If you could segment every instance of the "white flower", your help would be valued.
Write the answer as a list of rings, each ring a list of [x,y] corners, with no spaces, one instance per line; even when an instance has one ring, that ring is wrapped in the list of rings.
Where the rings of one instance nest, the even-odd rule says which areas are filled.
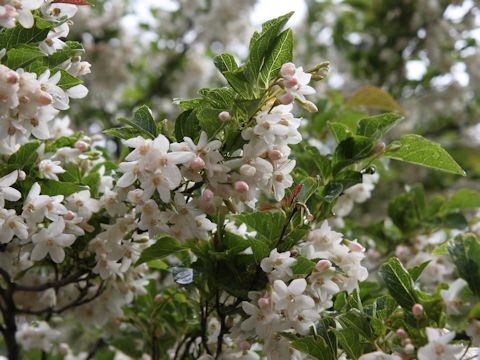
[[[348,248],[342,245],[343,238],[343,234],[333,231],[330,227],[327,221],[324,221],[319,229],[315,229],[308,234],[308,241],[301,251],[303,255],[310,259],[321,258],[328,258],[334,255],[341,256],[348,254]]]
[[[470,324],[469,324],[465,327],[465,331],[468,336],[470,336],[473,345],[476,346],[480,346],[480,321],[478,320],[473,319]]]
[[[302,278],[303,279],[298,279],[292,280],[288,286],[281,280],[274,280],[273,287],[272,298],[276,310],[286,310],[290,319],[293,319],[300,311],[314,307],[314,302],[312,298],[304,294],[307,284],[306,280]]]
[[[18,22],[25,28],[31,28],[34,23],[34,19],[32,14],[32,10],[35,10],[40,8],[44,2],[43,0],[23,0],[19,1],[11,1],[16,8],[18,13]]]
[[[418,360],[451,360],[456,358],[463,350],[463,346],[456,344],[449,344],[455,337],[455,332],[450,332],[446,333],[441,329],[430,328],[426,328],[427,335],[428,339],[428,344],[422,347],[418,351]]]
[[[64,173],[65,171],[60,165],[60,161],[54,161],[47,159],[40,161],[39,165],[39,169],[41,177],[48,179],[56,180],[58,181],[59,179],[57,175],[58,174]]]
[[[52,342],[60,336],[60,332],[56,330],[50,328],[49,324],[44,321],[37,321],[30,323],[23,323],[17,331],[15,335],[16,339],[21,345],[25,350],[36,349],[40,349],[46,352],[50,350],[52,346]]]
[[[17,182],[18,175],[18,171],[16,170],[1,178],[0,179],[0,208],[3,208],[5,205],[5,200],[10,201],[18,201],[21,197],[21,193],[17,190],[10,186]]]
[[[0,5],[0,26],[3,27],[7,28],[11,28],[15,27],[15,23],[17,16],[18,18],[18,13],[14,6],[10,5],[11,4],[8,4],[4,5]]]
[[[296,259],[290,257],[290,250],[282,253],[278,253],[278,251],[275,247],[270,253],[269,257],[262,259],[260,265],[263,271],[269,274],[269,278],[271,281],[276,280],[289,280],[293,275],[291,267],[296,263]]]
[[[64,199],[63,195],[52,196],[52,197],[45,195],[40,195],[41,189],[39,183],[34,183],[31,188],[25,200],[23,208],[22,216],[26,219],[28,223],[32,223],[35,225],[44,220],[45,217],[53,221],[60,215],[67,213],[67,209],[61,203]]]
[[[289,80],[295,79],[295,85],[286,87],[286,91],[294,97],[298,99],[303,102],[307,101],[306,100],[305,95],[311,95],[316,93],[315,89],[308,85],[311,79],[312,75],[303,71],[303,67],[297,67],[294,75],[290,77],[288,76],[284,78],[288,81]]]
[[[91,197],[89,190],[85,190],[72,194],[67,198],[67,207],[71,210],[77,213],[84,221],[88,221],[91,217],[93,213],[95,213],[99,211],[101,207],[99,201]]]
[[[32,243],[35,245],[32,251],[31,257],[32,261],[38,261],[43,259],[48,253],[54,263],[60,263],[64,260],[65,254],[64,248],[72,245],[75,240],[75,236],[71,234],[64,234],[65,224],[62,217],[59,217],[49,225],[48,228],[40,230],[40,231],[32,236]]]
[[[276,200],[279,201],[285,196],[285,189],[289,187],[293,184],[293,179],[290,173],[294,168],[296,164],[295,160],[289,160],[281,165],[273,172],[272,179],[272,185]]]
[[[366,354],[362,355],[358,360],[399,360],[403,359],[398,355],[394,354],[387,354],[382,351],[376,351]]]
[[[273,311],[272,307],[268,305],[266,306],[258,307],[249,302],[244,301],[242,304],[242,308],[245,313],[250,316],[250,317],[242,322],[241,329],[246,332],[254,330],[256,335],[265,338],[271,336],[274,332],[279,331],[288,327],[288,322],[282,319],[279,313]]]
[[[0,244],[4,244],[10,242],[14,236],[18,236],[17,237],[22,240],[27,240],[28,236],[28,232],[27,227],[22,217],[18,216],[13,209],[5,210],[7,209],[0,209]]]
[[[454,282],[450,284],[448,290],[441,290],[440,294],[446,306],[446,310],[449,315],[460,315],[465,307],[465,303],[463,299],[459,295],[462,289],[468,285],[466,281],[461,278],[457,278]]]

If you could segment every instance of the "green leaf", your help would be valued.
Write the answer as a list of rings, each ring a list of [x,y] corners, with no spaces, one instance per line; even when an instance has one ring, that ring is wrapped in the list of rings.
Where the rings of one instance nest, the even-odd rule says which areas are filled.
[[[253,99],[255,96],[252,86],[245,73],[245,68],[242,67],[233,71],[227,71],[223,73],[224,76],[227,80],[229,84],[242,98],[247,99]]]
[[[271,248],[275,247],[283,228],[285,221],[285,214],[280,211],[273,211],[263,212],[259,211],[257,212],[253,212],[240,214],[233,217],[240,223],[245,223],[248,227],[257,232],[257,240],[261,237],[267,241]]]
[[[282,28],[293,14],[292,12],[266,22],[262,26],[262,31],[259,36],[255,38],[255,40],[251,42],[251,46],[249,56],[249,64],[255,77],[258,75],[263,64],[269,62],[269,57],[272,56],[272,49],[275,44],[273,40],[276,38]]]
[[[375,109],[391,111],[396,111],[401,113],[405,113],[405,111],[394,99],[389,93],[382,89],[377,87],[371,86],[363,86],[352,94],[351,98],[347,101],[346,106],[349,107],[353,107],[364,106],[371,109]]]
[[[337,358],[331,352],[331,350],[324,338],[319,336],[302,336],[304,337],[299,337],[294,340],[290,342],[291,347],[308,355],[316,359],[321,360],[333,360]]]
[[[322,195],[325,201],[331,203],[341,195],[343,191],[343,187],[342,183],[336,182],[329,182],[325,187],[323,190]]]
[[[383,279],[390,294],[397,302],[402,307],[410,311],[413,305],[418,302],[417,296],[414,287],[414,283],[412,278],[408,271],[404,267],[398,258],[392,257],[380,267],[379,274]]]
[[[44,29],[40,29],[36,27],[33,27],[29,29],[26,29],[19,25],[14,28],[10,29],[5,29],[5,28],[0,31],[0,49],[7,48],[5,49],[10,49],[19,45],[29,44],[34,43],[38,43],[44,40],[47,36],[50,30],[49,28]]]
[[[137,266],[143,263],[158,259],[161,259],[165,257],[187,249],[187,247],[181,244],[179,241],[172,237],[167,235],[160,235],[156,240],[155,244],[146,249],[142,251],[140,257],[136,263]]]
[[[414,187],[408,192],[400,194],[391,201],[388,208],[388,214],[396,226],[403,232],[408,233],[420,227],[422,223],[425,202],[423,188],[419,187]]]
[[[135,124],[137,128],[149,134],[154,138],[158,135],[157,130],[156,124],[153,118],[152,113],[148,106],[144,105],[137,109],[134,113],[133,123]]]
[[[302,187],[296,198],[296,202],[306,203],[309,199],[316,191],[319,185],[317,180],[311,177],[306,177],[301,180],[300,185],[302,185]]]
[[[316,263],[314,261],[310,260],[303,256],[300,256],[296,257],[297,262],[292,266],[292,270],[294,275],[300,275],[300,274],[304,275],[308,275],[312,272],[315,267]]]
[[[404,119],[402,115],[395,113],[387,113],[365,118],[360,120],[357,125],[357,135],[361,135],[369,137],[373,141],[377,141],[386,133]]]
[[[58,50],[47,58],[46,61],[47,65],[51,68],[53,68],[60,65],[74,56],[81,54],[84,50],[82,44],[78,42],[74,41],[66,41],[66,47]]]
[[[420,276],[426,267],[430,264],[431,260],[430,260],[423,262],[416,266],[409,268],[408,267],[408,271],[411,276],[413,281],[416,281]]]
[[[191,137],[189,138],[194,139],[199,135],[200,131],[199,121],[196,115],[196,110],[188,110],[181,113],[177,118],[175,122],[175,137],[178,142],[182,142],[184,137]]]
[[[84,190],[88,190],[88,187],[69,182],[62,182],[48,179],[39,181],[41,188],[41,193],[45,195],[53,196],[58,195],[62,195],[66,197],[74,193],[79,192]]]
[[[52,75],[59,71],[61,72],[61,76],[60,80],[57,85],[63,89],[66,90],[74,86],[78,85],[83,84],[82,80],[72,75],[68,72],[65,70],[61,68],[56,68],[52,70]]]
[[[338,172],[345,167],[355,163],[356,162],[366,158],[369,156],[373,147],[373,144],[369,138],[362,136],[354,136],[346,139],[340,142],[335,151],[333,157],[333,165],[334,173]]]
[[[235,60],[234,56],[228,53],[224,53],[214,57],[214,63],[218,70],[223,73],[228,71],[232,72],[239,68]]]
[[[345,190],[357,184],[362,183],[363,179],[363,175],[360,172],[347,169],[341,172],[335,177],[335,181],[341,183],[343,186],[343,190]]]
[[[447,246],[447,250],[453,261],[457,269],[459,276],[466,280],[471,290],[478,296],[480,295],[480,240],[474,233],[458,234]]]
[[[206,132],[209,138],[215,135],[225,124],[221,121],[220,121],[218,117],[219,113],[223,111],[222,109],[217,109],[206,107],[204,107],[197,111],[197,115],[201,129]]]
[[[320,173],[320,175],[323,181],[324,181],[331,176],[332,169],[331,166],[331,160],[325,156],[321,155],[318,149],[312,146],[305,146],[305,151],[308,153],[315,164]]]
[[[6,66],[12,69],[24,68],[25,67],[36,60],[37,60],[47,56],[35,46],[27,45],[23,45],[12,49],[7,52],[6,57]]]
[[[355,360],[359,358],[364,352],[364,346],[360,340],[359,333],[355,329],[351,328],[346,328],[339,330],[333,329],[338,341],[340,346],[347,354],[351,359]]]
[[[352,309],[338,317],[338,320],[344,328],[354,329],[357,333],[361,334],[364,338],[368,340],[372,340],[373,331],[369,323],[369,319],[357,309]]]
[[[293,33],[291,29],[287,29],[279,35],[271,52],[267,59],[262,67],[260,74],[260,78],[263,84],[264,88],[268,88],[270,81],[276,78],[279,71],[281,67],[284,63],[291,62],[293,58]]]
[[[407,162],[459,175],[465,176],[465,172],[445,150],[438,144],[422,137],[422,136],[411,134],[403,136],[400,140],[396,141],[389,145],[384,155],[386,157],[393,159]]]
[[[352,137],[353,135],[352,133],[347,126],[341,123],[337,122],[327,122],[327,125],[329,129],[334,136],[335,140],[339,143],[348,138]]]
[[[475,190],[466,188],[462,188],[455,192],[443,205],[440,210],[441,213],[445,213],[456,210],[473,209],[480,208],[480,192]]]
[[[38,157],[37,150],[40,145],[40,141],[32,141],[23,145],[9,158],[8,163],[10,165],[15,165],[17,170],[22,170],[27,168],[33,165]]]
[[[120,127],[108,129],[104,130],[103,133],[120,138],[120,139],[124,139],[126,140],[140,135],[141,133],[140,131],[135,128],[129,126],[127,127]]]

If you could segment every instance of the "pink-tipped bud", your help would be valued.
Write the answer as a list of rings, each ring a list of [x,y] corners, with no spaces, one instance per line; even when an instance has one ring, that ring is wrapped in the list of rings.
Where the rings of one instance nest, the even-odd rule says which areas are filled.
[[[289,62],[290,63],[284,63],[281,67],[280,72],[281,76],[285,78],[294,76],[295,75],[296,67],[293,63]]]
[[[273,161],[277,161],[281,159],[282,159],[283,155],[281,151],[275,149],[268,152],[268,158]]]
[[[13,71],[11,71],[7,74],[6,78],[6,82],[11,85],[16,84],[18,81],[19,77],[17,73]]]
[[[241,341],[243,342],[240,342],[239,347],[241,351],[247,351],[249,350],[251,346],[249,342],[245,341]]]
[[[318,112],[318,109],[316,105],[312,102],[307,100],[304,104],[304,108],[309,112]]]
[[[163,297],[162,294],[157,294],[156,296],[155,294],[154,300],[155,302],[159,302],[162,301]]]
[[[323,259],[321,260],[319,260],[317,264],[315,266],[316,270],[320,272],[328,270],[332,265],[332,264],[329,260]]]
[[[291,77],[293,78],[285,79],[283,82],[285,87],[287,88],[291,88],[295,87],[298,83],[298,79],[295,77]]]
[[[288,93],[281,94],[278,98],[283,105],[286,105],[291,104],[294,100],[294,96],[292,94]]]
[[[25,180],[26,176],[26,174],[23,170],[19,170],[18,173],[18,180],[21,181]]]
[[[384,142],[380,142],[375,145],[372,152],[375,154],[379,154],[383,152],[386,146]]]
[[[400,328],[396,330],[396,334],[398,337],[403,338],[407,336],[407,335],[406,331],[402,328]]]
[[[247,177],[253,177],[256,173],[256,168],[252,166],[247,164],[243,164],[240,168],[240,174]]]
[[[88,149],[88,145],[85,141],[79,140],[74,145],[75,148],[83,152],[87,150]]]
[[[244,181],[236,181],[234,185],[236,191],[240,193],[244,193],[248,191],[249,189],[249,188],[248,184]]]
[[[349,244],[349,248],[354,252],[364,252],[365,250],[365,249],[362,245],[355,241],[350,241]]]
[[[71,211],[69,211],[63,216],[65,220],[69,221],[74,219],[75,215],[76,214]]]
[[[422,318],[424,314],[424,309],[422,305],[418,303],[417,303],[412,306],[412,312],[415,318]]]
[[[52,96],[48,93],[44,91],[42,91],[38,97],[37,100],[41,105],[48,105],[52,103],[53,101],[53,100]]]
[[[190,163],[190,168],[194,170],[201,170],[205,168],[205,164],[204,160],[199,157],[195,157]]]
[[[270,302],[269,298],[263,297],[258,300],[258,305],[261,307],[265,307],[269,305],[270,303]]]
[[[231,117],[230,113],[226,111],[221,111],[223,112],[220,112],[218,116],[219,120],[223,121],[224,122],[228,121],[232,118]]]
[[[210,202],[214,197],[214,193],[209,189],[205,189],[202,193],[202,199],[207,202]]]

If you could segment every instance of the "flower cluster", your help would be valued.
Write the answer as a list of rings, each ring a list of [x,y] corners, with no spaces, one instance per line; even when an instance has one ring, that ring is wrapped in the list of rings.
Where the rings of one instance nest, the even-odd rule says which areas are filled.
[[[267,274],[270,281],[270,288],[265,294],[254,292],[250,293],[251,302],[242,302],[242,308],[249,318],[242,322],[240,326],[243,337],[252,339],[259,338],[264,341],[265,351],[270,354],[276,354],[282,343],[285,339],[278,336],[278,332],[291,332],[301,335],[307,335],[314,324],[319,320],[322,312],[333,306],[332,298],[338,293],[342,291],[350,293],[357,287],[359,283],[367,278],[369,272],[360,264],[365,256],[363,247],[355,241],[350,241],[343,239],[343,235],[332,230],[326,220],[320,228],[313,230],[309,233],[305,242],[299,244],[297,252],[316,265],[307,277],[295,275],[292,269],[298,261],[289,251],[281,253],[276,249],[272,250],[269,257],[265,258],[261,261],[261,269]],[[278,353],[279,359],[290,359],[289,351],[285,353]]]

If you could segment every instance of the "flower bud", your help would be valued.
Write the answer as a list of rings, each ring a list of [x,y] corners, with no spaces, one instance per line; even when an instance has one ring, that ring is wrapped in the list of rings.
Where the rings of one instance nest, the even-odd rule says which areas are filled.
[[[281,151],[276,149],[275,149],[268,152],[268,158],[273,161],[277,161],[281,159],[282,159],[283,155]]]
[[[39,103],[42,105],[48,105],[52,103],[53,101],[53,100],[52,96],[48,93],[44,91],[43,90],[37,98],[38,103]]]
[[[7,83],[12,85],[17,83],[19,78],[17,73],[13,71],[11,71],[7,74],[6,81]]]
[[[155,294],[154,300],[155,302],[159,302],[162,301],[163,297],[162,294],[157,294],[156,296]]]
[[[209,202],[213,199],[214,195],[214,193],[209,189],[205,189],[202,193],[202,199],[207,202]]]
[[[63,216],[65,220],[69,221],[74,219],[75,215],[76,214],[71,211],[69,211]]]
[[[256,173],[256,168],[248,164],[243,164],[240,168],[240,174],[247,177],[253,177]]]
[[[332,265],[332,264],[329,260],[323,259],[319,261],[318,261],[315,267],[317,271],[321,272],[324,271],[328,270]]]
[[[285,87],[290,88],[292,88],[298,84],[298,80],[297,77],[293,77],[288,79],[287,79],[283,81]]]
[[[194,170],[199,170],[204,169],[205,165],[205,164],[204,160],[199,157],[195,157],[190,163],[190,168]]]
[[[405,344],[404,351],[407,355],[412,355],[414,353],[415,349],[414,345],[410,343],[406,345]]]
[[[418,319],[423,317],[424,313],[424,309],[422,305],[418,303],[417,303],[412,306],[412,312],[414,316],[414,317]]]
[[[303,103],[304,107],[307,111],[312,113],[314,112],[318,112],[318,109],[316,105],[312,102],[307,100]]]
[[[296,67],[293,63],[289,62],[288,63],[284,63],[281,67],[280,72],[281,76],[285,78],[291,77],[295,75]]]
[[[378,142],[373,148],[372,152],[375,154],[379,154],[383,152],[386,146],[384,142]]]
[[[79,140],[74,145],[75,148],[83,152],[87,150],[88,149],[88,145],[85,141]]]
[[[26,174],[23,170],[19,170],[18,173],[18,180],[21,181],[25,180],[26,176]]]
[[[241,341],[243,342],[240,342],[239,347],[241,351],[247,351],[249,350],[251,346],[249,342],[245,341]]]
[[[270,303],[270,302],[269,298],[263,297],[258,300],[258,304],[260,307],[264,307],[269,305]]]
[[[248,191],[249,189],[249,188],[248,184],[244,181],[238,181],[234,183],[235,189],[235,190],[240,193],[244,193]]]
[[[141,189],[134,189],[136,190],[129,191],[127,195],[127,199],[132,203],[135,204],[139,204],[143,201],[143,197],[144,191]]]
[[[224,122],[228,121],[232,118],[231,117],[230,113],[226,111],[221,111],[223,112],[220,112],[218,116],[219,120],[223,121]]]
[[[400,328],[396,330],[396,334],[398,337],[403,338],[407,336],[407,335],[406,331],[402,328]]]
[[[278,97],[279,101],[284,105],[286,105],[291,104],[294,100],[294,98],[292,94],[288,93],[284,93]]]
[[[356,252],[364,252],[365,250],[365,249],[362,245],[355,241],[350,241],[348,245],[351,250],[351,251]]]

